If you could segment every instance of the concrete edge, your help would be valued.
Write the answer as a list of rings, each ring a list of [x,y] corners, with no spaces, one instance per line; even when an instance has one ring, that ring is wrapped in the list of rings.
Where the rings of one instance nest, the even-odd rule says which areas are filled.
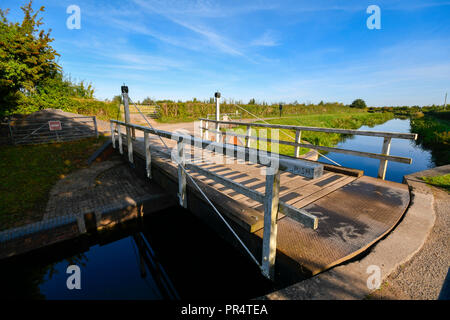
[[[422,181],[419,185],[417,180],[405,176],[405,182],[409,185],[411,200],[410,205],[399,224],[384,238],[370,248],[370,252],[360,260],[344,264],[333,268],[327,271],[283,289],[271,293],[259,298],[271,300],[343,300],[364,299],[381,285],[389,275],[402,265],[410,260],[423,246],[434,225],[436,217],[434,210],[434,197],[430,188]]]

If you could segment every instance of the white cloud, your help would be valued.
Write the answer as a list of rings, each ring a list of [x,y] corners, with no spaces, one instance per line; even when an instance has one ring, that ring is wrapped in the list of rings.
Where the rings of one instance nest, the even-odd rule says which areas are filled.
[[[269,47],[278,46],[279,44],[278,40],[273,31],[267,30],[269,31],[264,32],[264,34],[250,42],[251,45],[254,46],[262,46]]]

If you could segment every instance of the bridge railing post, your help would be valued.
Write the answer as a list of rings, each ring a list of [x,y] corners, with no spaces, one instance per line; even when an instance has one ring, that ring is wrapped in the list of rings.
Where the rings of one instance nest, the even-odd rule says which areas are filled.
[[[386,169],[387,169],[388,160],[380,160],[378,172],[378,178],[385,180]],[[389,137],[385,137],[384,139],[381,153],[385,155],[389,155],[391,143],[391,138]]]
[[[121,130],[121,125],[119,124],[117,125],[118,133],[119,149],[121,156],[123,153],[123,146]]]
[[[209,128],[208,130],[209,121],[205,120],[205,140],[209,140]]]
[[[144,142],[145,150],[146,164],[146,168],[147,176],[150,180],[152,178],[151,169],[151,155],[149,139],[149,134],[148,132],[144,132]]]
[[[132,137],[133,131],[132,133],[132,128],[127,125],[126,129],[127,135],[127,142],[128,158],[130,163],[133,163],[133,152]]]
[[[93,120],[94,126],[96,137],[97,138],[99,137],[98,128],[96,117],[97,116],[93,116],[92,118]]]
[[[300,144],[301,142],[301,132],[302,134],[301,130],[296,130],[295,143]],[[299,158],[300,154],[300,148],[297,144],[295,147],[295,157],[298,158]]]
[[[200,138],[203,140],[204,135],[203,124],[204,121],[202,120],[200,120],[199,128],[200,130]]]
[[[178,186],[179,188],[178,193],[179,203],[183,208],[187,208],[186,182],[186,174],[184,170],[185,165],[184,144],[183,142],[179,141],[177,142],[178,162]]]
[[[245,143],[245,147],[248,148],[250,147],[250,142],[251,130],[251,126],[249,125],[247,125],[246,138]]]
[[[279,202],[280,174],[279,168],[275,169],[275,173],[269,174],[271,169],[272,168],[267,168],[264,203],[264,221],[263,240],[262,263],[262,272],[264,276],[272,280],[274,279],[275,263],[277,243],[277,221]]]
[[[115,127],[117,127],[117,124],[116,124],[112,122],[110,122],[111,132],[111,137],[112,145],[114,149],[116,148],[115,137]]]

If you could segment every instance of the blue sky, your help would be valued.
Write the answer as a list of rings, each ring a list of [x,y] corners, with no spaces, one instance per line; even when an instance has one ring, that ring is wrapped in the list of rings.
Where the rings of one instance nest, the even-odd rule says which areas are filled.
[[[357,98],[363,98],[369,106],[443,104],[445,92],[450,90],[450,1],[439,0],[305,1],[224,1],[124,0],[120,1],[54,0],[34,0],[34,7],[45,5],[44,28],[52,28],[53,46],[61,55],[60,62],[65,72],[75,79],[91,82],[96,89],[96,97],[100,99],[110,98],[120,93],[121,83],[127,83],[133,100],[140,100],[148,96],[158,99],[208,99],[218,89],[224,98],[247,101],[251,98],[273,102],[281,101],[318,102],[322,100],[349,103]],[[73,3],[81,8],[81,29],[68,30],[66,8]],[[381,10],[381,30],[369,30],[365,23],[370,14],[365,12],[369,5],[378,5]],[[1,9],[11,8],[10,19],[15,20],[21,18],[19,5],[28,1],[0,0]]]

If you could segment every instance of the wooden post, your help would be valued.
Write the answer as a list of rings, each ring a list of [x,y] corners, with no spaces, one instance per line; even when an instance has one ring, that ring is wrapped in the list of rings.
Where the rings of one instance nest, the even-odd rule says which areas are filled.
[[[249,124],[247,127],[246,139],[245,143],[245,147],[248,148],[250,147],[250,141],[251,131],[251,127]]]
[[[207,120],[205,120],[205,140],[209,140],[209,134],[208,127],[209,121]]]
[[[200,137],[203,141],[204,134],[203,127],[203,120],[200,120],[200,126],[199,124],[200,130]]]
[[[120,124],[116,127],[118,128],[118,132],[119,148],[120,154],[123,154],[123,146],[122,139],[121,130],[121,126]]]
[[[116,148],[115,139],[115,127],[114,129],[115,123],[111,122],[110,121],[111,133],[111,137],[112,145],[114,149]]]
[[[127,126],[126,128],[127,134],[127,142],[128,158],[130,163],[133,163],[133,152],[132,137],[132,133],[131,128]]]
[[[144,144],[145,148],[146,164],[146,168],[147,176],[150,180],[152,178],[151,171],[151,154],[149,140],[149,136],[148,132],[144,132]]]
[[[94,125],[96,137],[97,138],[99,137],[97,123],[96,118],[94,115],[93,118]]]
[[[296,130],[295,143],[301,143],[301,133],[303,133],[299,130]],[[300,154],[300,148],[297,144],[295,147],[295,157],[298,158],[299,158]]]
[[[389,160],[380,160],[379,168],[378,173],[378,178],[383,179],[384,181],[386,172],[388,161]],[[385,155],[389,155],[391,142],[391,138],[389,137],[385,137],[384,140],[382,149],[381,153]]]
[[[215,140],[216,142],[220,142],[220,126],[219,122],[216,122],[215,129],[216,133],[215,136]]]
[[[8,120],[8,124],[11,140],[12,144],[14,145],[16,144],[15,141],[12,128],[11,126],[11,122],[9,118]]]
[[[177,142],[178,160],[179,158],[178,169],[178,183],[179,189],[178,193],[179,203],[183,208],[187,208],[186,186],[186,174],[184,170],[183,169],[185,165],[184,150],[184,143],[182,142]]]
[[[277,220],[279,201],[280,171],[277,167],[275,174],[266,174],[266,181],[264,203],[264,220],[263,241],[262,264],[262,272],[264,276],[272,280],[274,279],[274,272],[277,243]],[[268,173],[271,168],[268,168],[266,172]]]

